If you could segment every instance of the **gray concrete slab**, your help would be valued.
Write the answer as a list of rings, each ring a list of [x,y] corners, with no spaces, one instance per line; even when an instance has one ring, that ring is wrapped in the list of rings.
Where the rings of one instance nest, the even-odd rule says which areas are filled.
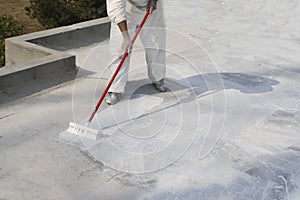
[[[93,125],[118,125],[103,128],[109,137],[102,141],[106,146],[113,143],[122,150],[122,154],[114,155],[114,151],[109,151],[101,146],[92,149],[105,158],[97,156],[93,158],[86,152],[88,145],[73,146],[67,145],[58,140],[59,133],[66,130],[69,121],[81,122],[87,119],[107,81],[108,40],[87,47],[67,50],[69,54],[76,55],[79,68],[78,77],[74,80],[0,106],[0,199],[179,199],[244,199],[248,200],[259,199],[299,199],[299,148],[300,100],[299,85],[299,56],[300,48],[298,44],[300,32],[298,25],[300,4],[296,1],[217,1],[213,0],[200,2],[195,0],[187,1],[165,1],[165,7],[168,30],[167,35],[167,83],[171,91],[164,94],[158,94],[149,86],[143,52],[139,42],[133,54],[127,90],[120,104],[110,108],[105,103],[98,113]],[[140,161],[151,152],[158,153],[151,163]],[[140,139],[154,133],[161,128],[174,131],[166,131],[145,140]],[[131,173],[143,171],[142,164],[152,169],[151,173]],[[170,161],[168,166],[159,170],[161,160]],[[176,161],[167,159],[184,152],[183,156]],[[172,152],[162,151],[173,144]],[[136,159],[136,152],[141,153],[140,160]],[[192,146],[185,146],[192,139]],[[173,129],[183,130],[176,134]],[[190,147],[183,151],[182,147]],[[138,161],[136,166],[132,161]]]

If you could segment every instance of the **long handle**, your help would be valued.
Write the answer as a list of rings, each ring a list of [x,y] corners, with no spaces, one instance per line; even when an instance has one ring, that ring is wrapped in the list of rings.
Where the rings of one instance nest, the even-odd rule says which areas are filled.
[[[128,50],[127,49],[123,56],[111,79],[106,87],[95,108],[88,121],[90,123],[93,119],[100,106],[113,82],[117,75],[119,71],[129,54]],[[144,17],[135,33],[135,34],[132,40],[132,45],[133,45],[137,38],[140,32],[148,17],[150,13],[150,9],[148,9]]]

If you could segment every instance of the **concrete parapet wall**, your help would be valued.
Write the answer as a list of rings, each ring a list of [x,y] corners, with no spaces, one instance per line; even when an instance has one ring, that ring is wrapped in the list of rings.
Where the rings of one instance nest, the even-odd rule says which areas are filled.
[[[101,19],[93,20],[68,26],[42,31],[20,36],[6,39],[6,45],[5,49],[6,57],[6,66],[1,68],[0,69],[0,92],[16,87],[26,82],[42,79],[46,76],[48,78],[56,74],[68,73],[76,68],[76,57],[72,55],[66,54],[68,50],[91,45],[105,40],[109,38],[110,28],[110,21],[107,17]]]
[[[56,54],[58,52],[50,52],[50,49],[40,48],[40,46],[24,41],[20,41],[13,38],[9,39],[8,38],[5,42],[6,63],[6,68],[10,68],[12,64],[13,65],[26,62],[29,60],[33,60],[39,58],[49,56],[53,54]]]
[[[72,25],[33,33],[12,38],[6,39],[6,66],[8,67],[11,65],[21,63],[33,59],[60,53],[73,48],[77,48],[90,45],[97,42],[107,39],[109,37],[110,27],[110,22],[108,18],[102,18]]]
[[[76,24],[66,27],[62,27],[55,29],[45,31],[46,35],[39,35],[38,33],[34,33],[28,36],[27,41],[41,46],[60,51],[65,51],[73,48],[77,48],[90,45],[106,39],[109,37],[110,29],[110,20],[107,18],[101,18],[103,19],[94,20],[82,23]]]
[[[75,60],[75,56],[70,55],[66,54],[60,54],[58,55],[52,55],[38,59],[33,60],[26,62],[23,64],[12,65],[5,70],[0,70],[0,91],[10,89],[17,86],[24,84],[24,83],[38,79],[48,78],[50,76],[54,76],[54,75],[68,72],[74,69],[75,64],[76,66]]]

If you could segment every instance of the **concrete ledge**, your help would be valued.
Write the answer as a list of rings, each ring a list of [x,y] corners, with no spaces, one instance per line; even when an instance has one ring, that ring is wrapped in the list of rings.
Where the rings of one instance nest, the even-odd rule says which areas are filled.
[[[5,53],[6,51],[6,66],[9,67],[10,65],[17,64],[33,59],[48,56],[54,54],[59,54],[63,51],[90,45],[94,43],[103,41],[109,37],[110,29],[110,20],[107,18],[103,18],[101,19],[93,20],[68,26],[42,31],[20,36],[6,39]]]
[[[20,88],[19,85],[31,85],[24,83],[46,78],[48,79],[59,74],[69,73],[71,71],[75,72],[76,66],[76,59],[74,55],[69,55],[66,51],[73,49],[92,45],[92,44],[101,42],[109,38],[110,28],[110,20],[107,18],[102,18],[72,25],[33,33],[11,38],[5,40],[6,44],[5,48],[6,58],[6,66],[1,68],[0,69],[0,91],[3,92],[10,90],[13,88]]]
[[[107,39],[110,33],[110,20],[107,18],[103,18],[99,19],[77,24],[72,25],[67,27],[61,27],[56,29],[52,29],[48,35],[46,30],[45,32],[47,35],[42,36],[37,33],[32,34],[27,36],[27,41],[41,46],[60,51],[66,51],[72,49],[91,45],[91,44],[100,42]]]
[[[37,45],[30,43],[26,41],[20,41],[13,38],[11,38],[5,40],[5,48],[6,60],[6,64],[5,68],[9,68],[13,65],[18,64],[22,64],[27,61],[29,60],[33,60],[38,58],[45,57],[55,54],[59,54],[59,52],[53,51],[50,50],[52,49],[42,48]]]
[[[2,70],[0,70],[0,91],[20,85],[26,82],[41,79],[61,73],[65,73],[70,71],[74,69],[75,64],[75,57],[67,54],[59,54],[57,55],[52,55],[38,59],[33,60],[28,62],[25,62],[22,66],[21,64],[17,65],[13,65]]]

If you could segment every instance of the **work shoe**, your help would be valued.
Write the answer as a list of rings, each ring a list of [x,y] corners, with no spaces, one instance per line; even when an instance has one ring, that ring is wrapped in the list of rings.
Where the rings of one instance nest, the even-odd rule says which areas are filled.
[[[110,92],[108,92],[108,94],[106,98],[106,103],[110,105],[113,105],[117,103],[120,99],[120,93]]]
[[[155,82],[153,84],[154,88],[160,92],[164,92],[168,89],[167,88],[164,82],[164,79],[159,80],[161,81]]]

